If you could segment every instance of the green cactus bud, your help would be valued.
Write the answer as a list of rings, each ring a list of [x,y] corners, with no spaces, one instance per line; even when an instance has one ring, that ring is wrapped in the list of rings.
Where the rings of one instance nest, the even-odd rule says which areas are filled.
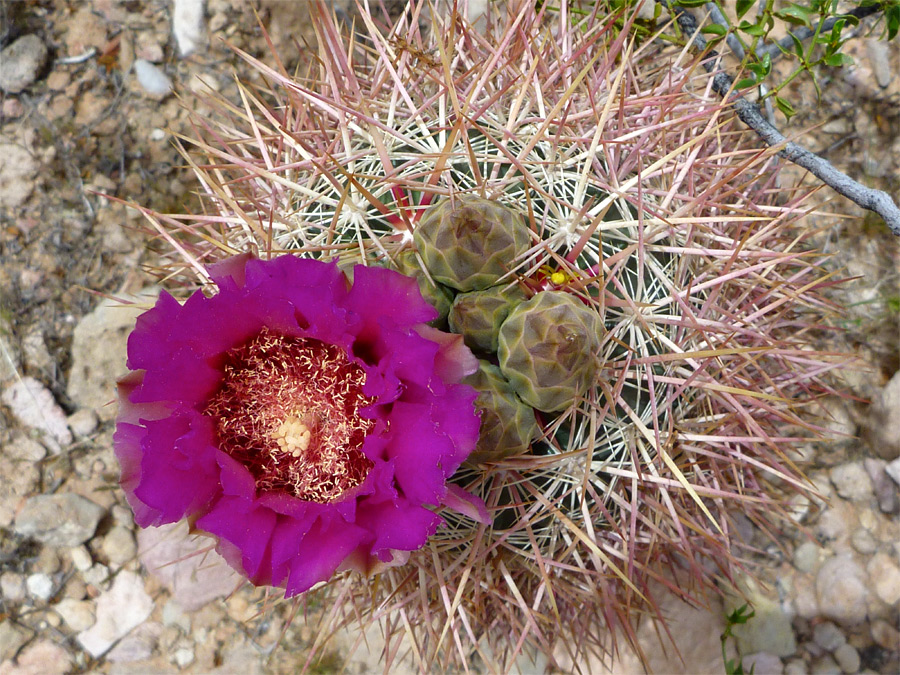
[[[446,320],[453,301],[452,293],[447,289],[434,281],[427,278],[414,252],[410,250],[401,253],[394,258],[395,268],[401,273],[416,279],[423,299],[437,309],[440,316],[429,324],[438,327]]]
[[[414,231],[414,240],[425,265],[435,280],[461,291],[482,290],[495,284],[509,271],[512,261],[531,246],[532,240],[524,219],[520,213],[495,201],[473,196],[458,196],[451,200],[447,199],[429,208]]]
[[[450,310],[448,318],[450,329],[454,332],[462,335],[466,345],[472,350],[493,353],[497,351],[500,327],[514,307],[525,299],[525,293],[519,288],[514,286],[509,288],[495,287],[480,291],[474,291],[458,294]]]
[[[577,397],[583,394],[593,380],[596,371],[595,364],[601,329],[600,317],[576,298],[564,292],[544,291],[514,308],[500,329],[498,353],[501,370],[523,400],[536,409],[548,412],[557,411],[566,407]]]
[[[478,370],[463,381],[474,388],[479,393],[475,404],[481,416],[479,439],[474,452],[469,456],[468,461],[475,464],[490,461],[494,461],[526,452],[539,431],[533,409],[526,405],[515,395],[515,391],[498,368],[484,360],[480,360]]]

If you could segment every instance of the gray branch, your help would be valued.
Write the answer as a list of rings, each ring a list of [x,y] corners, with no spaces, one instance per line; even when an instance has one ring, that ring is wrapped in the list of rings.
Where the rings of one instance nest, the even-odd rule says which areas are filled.
[[[826,184],[861,207],[874,212],[881,216],[894,234],[900,237],[900,209],[886,192],[867,187],[844,174],[823,158],[795,143],[786,139],[765,117],[758,106],[737,93],[732,92],[733,79],[722,71],[713,74],[713,90],[731,104],[739,119],[747,125],[769,146],[784,146],[778,151],[778,155],[806,169]],[[688,36],[692,36],[697,47],[701,52],[707,48],[706,40],[699,32],[699,27],[694,17],[681,7],[673,6],[669,0],[656,0],[674,14],[681,30]],[[719,54],[714,50],[709,50],[703,64],[707,72],[713,73]]]

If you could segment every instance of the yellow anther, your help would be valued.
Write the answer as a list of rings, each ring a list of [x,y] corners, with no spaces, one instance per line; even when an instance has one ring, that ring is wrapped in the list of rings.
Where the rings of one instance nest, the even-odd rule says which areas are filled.
[[[551,280],[553,284],[557,285],[561,285],[567,281],[567,275],[562,272],[558,271],[551,274]]]
[[[311,441],[311,430],[296,416],[288,416],[273,433],[273,438],[281,451],[289,454],[293,457],[299,457],[302,453],[308,449]]]

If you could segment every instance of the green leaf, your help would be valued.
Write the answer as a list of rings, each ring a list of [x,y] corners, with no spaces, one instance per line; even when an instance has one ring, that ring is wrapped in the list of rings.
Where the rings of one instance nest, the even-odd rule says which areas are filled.
[[[889,41],[894,39],[900,30],[900,5],[896,5],[885,10],[885,14],[887,27],[887,40]]]
[[[738,19],[742,18],[752,7],[755,3],[755,0],[736,0],[736,13]]]
[[[705,4],[706,0],[677,0],[677,5],[685,7],[696,7],[701,6]]]
[[[738,81],[735,86],[738,89],[744,89],[753,86],[757,84],[757,79],[754,77],[747,77],[749,78],[744,78]]]
[[[846,65],[850,65],[854,63],[853,58],[846,54],[840,53],[836,53],[826,56],[823,60],[826,65],[834,67],[840,67]]]
[[[717,24],[710,24],[701,28],[701,33],[708,34],[713,34],[717,36],[723,37],[727,34],[727,30],[724,26]]]
[[[759,24],[755,24],[745,20],[739,24],[738,29],[754,37],[763,37],[765,34],[765,30],[763,26]]]
[[[812,13],[809,8],[794,3],[779,11],[775,12],[775,16],[789,23],[811,27],[811,17]]]
[[[775,104],[778,109],[784,114],[787,119],[789,119],[796,114],[796,111],[788,101],[778,96],[775,96]]]
[[[794,45],[794,50],[800,59],[800,60],[805,62],[805,51],[801,40],[793,33],[789,33]]]

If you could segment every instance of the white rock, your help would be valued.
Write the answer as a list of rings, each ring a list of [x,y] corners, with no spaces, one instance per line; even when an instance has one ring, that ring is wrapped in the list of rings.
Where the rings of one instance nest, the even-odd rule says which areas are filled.
[[[32,34],[18,38],[0,52],[0,90],[13,94],[19,93],[26,89],[36,80],[46,61],[48,54],[47,48],[38,36]]]
[[[16,603],[24,600],[26,593],[25,580],[22,574],[11,572],[4,572],[0,577],[0,595],[5,601]]]
[[[824,562],[816,577],[816,597],[822,615],[845,625],[855,625],[864,621],[867,613],[867,602],[868,590],[865,583],[865,571],[848,555],[838,555]]]
[[[867,563],[867,571],[870,577],[871,586],[879,598],[888,605],[893,606],[900,602],[900,569],[891,557],[884,553],[878,553]]]
[[[141,529],[138,533],[139,556],[146,569],[168,587],[176,601],[185,611],[195,611],[214,599],[230,595],[241,582],[241,577],[229,567],[222,557],[213,551],[197,554],[203,549],[209,548],[211,539],[190,535],[187,523],[181,522],[156,528]]]
[[[65,598],[53,607],[69,628],[76,632],[82,632],[94,625],[96,619],[95,615],[94,604],[90,601]]]
[[[42,432],[54,451],[58,452],[61,446],[66,446],[72,442],[72,436],[69,430],[65,414],[55,401],[51,392],[38,381],[30,377],[24,377],[5,389],[2,396],[2,402],[8,406],[18,421],[26,427]]]
[[[130,634],[117,643],[114,648],[107,653],[105,659],[114,663],[129,663],[148,660],[153,654],[164,628],[158,623],[150,621],[145,623],[138,627]]]
[[[3,453],[11,459],[20,460],[31,462],[38,462],[46,456],[47,452],[45,447],[35,440],[23,435],[16,435],[8,445],[4,445],[2,449]]]
[[[91,554],[85,546],[77,546],[70,549],[69,554],[74,567],[80,572],[84,572],[90,569],[93,564],[93,562]]]
[[[76,437],[86,437],[93,433],[97,428],[99,421],[95,411],[88,409],[83,409],[76,412],[68,417],[68,423],[71,430]]]
[[[205,30],[204,25],[204,0],[175,0],[172,15],[172,29],[182,57],[190,55],[203,43]]]
[[[174,661],[179,668],[183,668],[189,665],[194,661],[195,657],[194,650],[187,648],[178,648],[174,654]]]
[[[25,630],[15,624],[13,621],[7,619],[0,622],[0,660],[4,660],[11,659],[22,646],[28,641],[29,637]]]
[[[741,662],[745,673],[753,672],[756,675],[781,675],[784,671],[784,667],[780,658],[772,654],[764,652],[757,653],[748,655],[742,658]]]
[[[824,655],[815,660],[811,664],[810,671],[811,675],[843,675],[840,667],[832,657],[828,655]]]
[[[892,377],[877,399],[875,399],[870,407],[868,418],[865,425],[869,442],[876,454],[887,461],[891,461],[900,457],[900,370]]]
[[[900,457],[888,463],[885,467],[885,471],[898,486],[900,486]]]
[[[52,495],[38,495],[28,499],[16,518],[14,528],[17,534],[32,537],[48,545],[58,547],[70,547],[79,545],[92,537],[100,520],[105,512],[101,506],[79,495],[72,493],[60,493]]]
[[[832,622],[828,621],[823,622],[815,625],[813,632],[813,638],[814,642],[828,652],[832,652],[839,647],[847,642],[846,637],[838,626]]]
[[[122,571],[116,577],[111,588],[99,596],[96,602],[96,622],[94,626],[78,635],[78,641],[94,658],[98,658],[108,651],[116,642],[145,621],[150,615],[153,609],[153,599],[146,593],[142,580],[138,575],[128,571]]]
[[[869,530],[863,528],[859,528],[854,531],[850,539],[852,547],[859,553],[865,555],[870,555],[876,551],[878,547],[878,542]]]
[[[63,647],[47,639],[43,639],[29,644],[16,658],[18,667],[9,671],[3,670],[3,675],[55,675],[62,675],[73,672],[72,659],[69,652]]]
[[[857,673],[861,664],[860,656],[856,649],[851,644],[844,644],[835,650],[833,655],[844,674],[850,674]]]
[[[155,98],[163,98],[172,92],[173,86],[171,79],[157,66],[148,61],[142,59],[134,60],[133,66],[137,79],[144,91]]]
[[[870,38],[865,41],[866,53],[878,86],[885,90],[890,84],[892,79],[896,74],[892,72],[892,68],[890,64],[892,60],[890,46],[886,41],[884,42],[876,38]]]
[[[811,541],[806,541],[795,549],[793,556],[793,562],[795,567],[802,572],[812,573],[816,570],[822,558],[823,549],[815,543]]]
[[[851,501],[863,501],[871,498],[874,493],[871,479],[861,461],[844,464],[834,467],[830,473],[831,480],[840,496]]]
[[[130,529],[122,526],[115,526],[105,536],[101,545],[101,549],[112,566],[118,567],[123,565],[135,557],[137,548],[134,537]]]
[[[784,667],[783,675],[808,675],[808,670],[805,662],[801,659],[794,659],[787,662]]]
[[[26,587],[32,596],[42,601],[47,601],[53,595],[54,589],[54,585],[52,580],[47,574],[39,573],[30,575],[26,579]]]
[[[82,573],[82,577],[85,583],[100,589],[105,589],[109,587],[109,568],[100,563],[95,563],[87,570]]]

